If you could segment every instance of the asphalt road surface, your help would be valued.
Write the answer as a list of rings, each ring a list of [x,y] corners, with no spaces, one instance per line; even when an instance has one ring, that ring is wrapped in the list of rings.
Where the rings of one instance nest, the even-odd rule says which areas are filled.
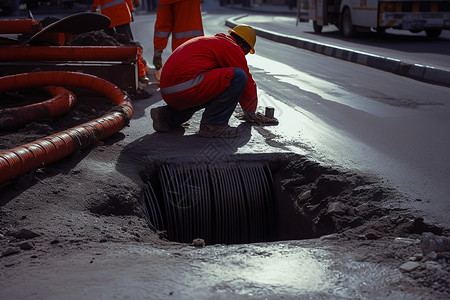
[[[249,65],[259,90],[259,109],[263,110],[264,106],[273,106],[281,124],[268,130],[273,139],[281,143],[280,152],[290,151],[307,155],[311,158],[333,165],[378,175],[384,181],[408,195],[412,201],[403,205],[420,211],[430,221],[449,226],[450,206],[447,201],[450,194],[450,141],[447,136],[450,125],[450,106],[448,102],[449,88],[428,84],[374,69],[259,38],[255,46],[256,54],[247,56]],[[228,31],[224,21],[243,13],[232,9],[220,8],[214,4],[203,8],[203,19],[206,36]],[[134,36],[144,45],[144,54],[151,62],[154,14],[137,16],[133,25]],[[446,55],[439,49],[435,49],[438,60]],[[167,58],[171,51],[168,46],[162,58]],[[407,59],[409,52],[397,50]],[[393,50],[385,47],[386,55]],[[378,44],[374,49],[383,51]],[[340,38],[333,36],[336,41]]]

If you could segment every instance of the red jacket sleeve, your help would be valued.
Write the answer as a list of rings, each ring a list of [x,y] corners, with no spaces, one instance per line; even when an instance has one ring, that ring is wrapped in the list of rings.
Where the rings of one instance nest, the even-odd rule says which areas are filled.
[[[247,76],[247,84],[239,102],[243,110],[249,112],[254,112],[257,107],[257,91],[256,84],[252,76],[249,71],[248,65],[243,50],[235,43],[234,39],[230,36],[226,36],[223,34],[218,34],[217,37],[225,38],[230,41],[233,45],[232,47],[223,47],[218,51],[222,52],[216,57],[220,66],[225,67],[235,67],[240,68],[246,72]]]

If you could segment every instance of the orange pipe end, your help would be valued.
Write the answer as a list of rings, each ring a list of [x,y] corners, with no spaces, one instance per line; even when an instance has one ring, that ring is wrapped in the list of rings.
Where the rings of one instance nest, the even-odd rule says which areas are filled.
[[[41,30],[42,30],[42,26],[40,22],[36,20],[32,19],[2,19],[0,22],[0,34],[34,34]]]
[[[20,46],[12,47],[0,47],[0,61],[25,61],[46,60],[59,61],[63,60],[78,61],[124,61],[137,60],[138,55],[138,51],[137,47],[129,46],[26,46],[24,47]]]

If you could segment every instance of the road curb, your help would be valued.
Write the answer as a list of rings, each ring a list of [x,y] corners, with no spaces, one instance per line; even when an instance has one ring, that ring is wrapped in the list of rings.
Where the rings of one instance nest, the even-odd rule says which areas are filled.
[[[254,6],[250,7],[235,6],[225,5],[225,7],[246,12],[251,12],[261,14],[273,15],[274,13],[278,15],[287,15],[296,16],[297,14],[297,8],[291,10],[274,8],[274,6],[268,6],[264,5],[261,7]]]
[[[307,39],[288,35],[252,26],[258,36],[272,40],[276,42],[285,44],[300,48],[325,55],[374,68],[428,83],[450,87],[450,69],[446,69],[418,64],[409,63],[401,60],[350,49],[336,46]],[[225,20],[225,25],[231,28],[239,24],[237,20],[249,15],[242,15]]]

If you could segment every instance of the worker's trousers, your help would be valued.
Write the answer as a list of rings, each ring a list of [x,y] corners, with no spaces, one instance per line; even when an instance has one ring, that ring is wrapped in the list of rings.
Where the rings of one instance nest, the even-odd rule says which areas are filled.
[[[184,0],[174,3],[165,5],[159,4],[157,11],[157,17],[154,28],[154,37],[153,41],[154,45],[154,49],[160,50],[164,50],[167,45],[169,37],[172,33],[172,51],[174,51],[178,46],[195,37],[204,35],[203,28],[201,10],[201,0]]]
[[[229,85],[223,92],[213,99],[205,104],[180,111],[167,107],[168,118],[168,122],[171,127],[175,128],[187,121],[192,117],[194,113],[204,108],[205,110],[202,116],[201,123],[224,126],[228,125],[228,121],[233,113],[238,102],[247,84],[247,75],[243,69],[235,68],[233,72],[234,76],[231,80]]]

